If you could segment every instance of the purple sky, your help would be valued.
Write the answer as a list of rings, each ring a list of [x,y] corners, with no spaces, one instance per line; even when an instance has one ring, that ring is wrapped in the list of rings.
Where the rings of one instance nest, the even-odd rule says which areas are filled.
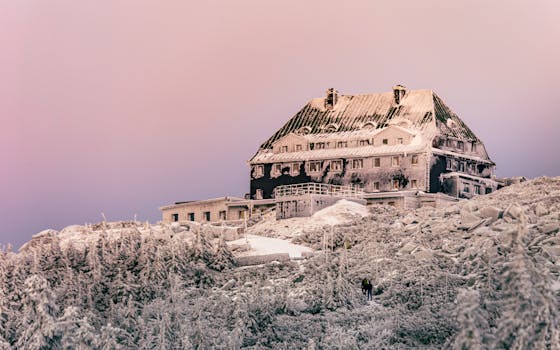
[[[481,137],[497,167],[497,176],[560,176],[560,93],[560,2],[556,0],[516,1],[330,1],[150,1],[0,0],[0,243],[11,242],[17,247],[42,229],[102,221],[101,212],[110,220],[142,219],[154,222],[160,219],[158,206],[180,200],[239,195],[248,191],[248,168],[245,163],[255,152],[258,146],[312,98],[322,96],[330,86],[345,94],[384,92],[399,82],[412,89],[432,88]]]

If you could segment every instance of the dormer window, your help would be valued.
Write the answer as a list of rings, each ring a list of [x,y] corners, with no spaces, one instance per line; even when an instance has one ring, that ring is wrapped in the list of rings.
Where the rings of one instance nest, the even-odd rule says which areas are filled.
[[[306,135],[310,133],[311,133],[311,127],[307,126],[301,127],[303,128],[298,129],[296,133],[300,135]]]
[[[335,123],[332,123],[328,125],[325,129],[326,132],[334,132],[338,131],[339,127],[339,125]]]
[[[364,123],[362,127],[362,129],[373,129],[377,127],[377,124],[374,122],[369,121],[369,122]]]

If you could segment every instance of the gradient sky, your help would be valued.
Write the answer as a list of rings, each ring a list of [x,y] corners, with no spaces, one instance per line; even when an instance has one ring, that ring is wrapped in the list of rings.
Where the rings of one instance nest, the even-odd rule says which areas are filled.
[[[313,97],[321,97],[330,86],[345,94],[384,92],[399,82],[412,89],[431,88],[479,135],[497,166],[497,176],[560,176],[560,20],[560,0],[512,1],[499,0],[355,1],[255,1],[27,0],[0,0],[0,243],[11,242],[17,247],[45,228],[60,229],[68,225],[102,221],[101,212],[110,220],[160,220],[159,206],[181,200],[245,194],[248,190],[250,172],[245,162],[255,153],[257,147]]]

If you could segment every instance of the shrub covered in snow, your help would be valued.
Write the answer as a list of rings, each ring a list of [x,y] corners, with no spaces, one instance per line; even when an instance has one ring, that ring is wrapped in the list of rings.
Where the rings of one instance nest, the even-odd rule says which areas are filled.
[[[313,218],[271,223],[265,219],[250,228],[251,233],[284,239],[319,250],[311,259],[274,261],[255,266],[236,266],[232,252],[216,228],[194,225],[186,227],[135,223],[103,223],[86,226],[72,226],[59,232],[48,230],[37,235],[15,254],[8,249],[0,252],[0,349],[90,348],[109,349],[196,349],[219,348],[227,349],[300,348],[314,349],[367,348],[526,349],[557,349],[559,345],[560,179],[541,178],[439,209],[423,208],[406,212],[391,207],[375,206],[361,214],[340,215],[343,219],[327,222]],[[361,292],[360,282],[365,277],[373,282],[374,301],[368,302]]]

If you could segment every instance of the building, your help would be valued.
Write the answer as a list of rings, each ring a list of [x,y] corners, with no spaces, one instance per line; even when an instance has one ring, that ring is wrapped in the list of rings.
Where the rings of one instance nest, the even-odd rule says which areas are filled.
[[[312,99],[281,128],[265,141],[250,160],[250,192],[246,198],[226,197],[199,201],[179,202],[161,208],[164,222],[191,221],[212,223],[241,222],[252,216],[275,210],[278,219],[300,216],[308,216],[342,198],[365,204],[383,204],[412,209],[423,206],[439,206],[464,198],[494,192],[499,186],[508,185],[507,181],[498,182],[494,177],[495,165],[489,157],[483,143],[453,111],[431,90],[409,90],[398,84],[391,92],[356,95],[341,95],[334,89],[328,89],[325,97]]]
[[[218,198],[194,201],[178,202],[171,205],[163,206],[159,208],[162,212],[162,218],[165,223],[192,221],[202,223],[224,222],[229,221],[244,220],[247,215],[247,207],[234,205],[239,202],[243,202],[244,198],[232,197],[221,197]]]
[[[274,198],[276,187],[304,183],[320,183],[346,186],[350,185],[362,187],[367,203],[381,203],[409,207],[417,207],[423,205],[438,205],[438,201],[447,201],[453,198],[469,198],[475,195],[489,193],[497,189],[498,185],[494,178],[495,165],[489,157],[483,143],[433,90],[407,90],[404,86],[396,85],[391,92],[356,95],[342,95],[332,88],[328,90],[325,97],[312,99],[283,126],[262,144],[250,161],[250,197],[256,201]]]

